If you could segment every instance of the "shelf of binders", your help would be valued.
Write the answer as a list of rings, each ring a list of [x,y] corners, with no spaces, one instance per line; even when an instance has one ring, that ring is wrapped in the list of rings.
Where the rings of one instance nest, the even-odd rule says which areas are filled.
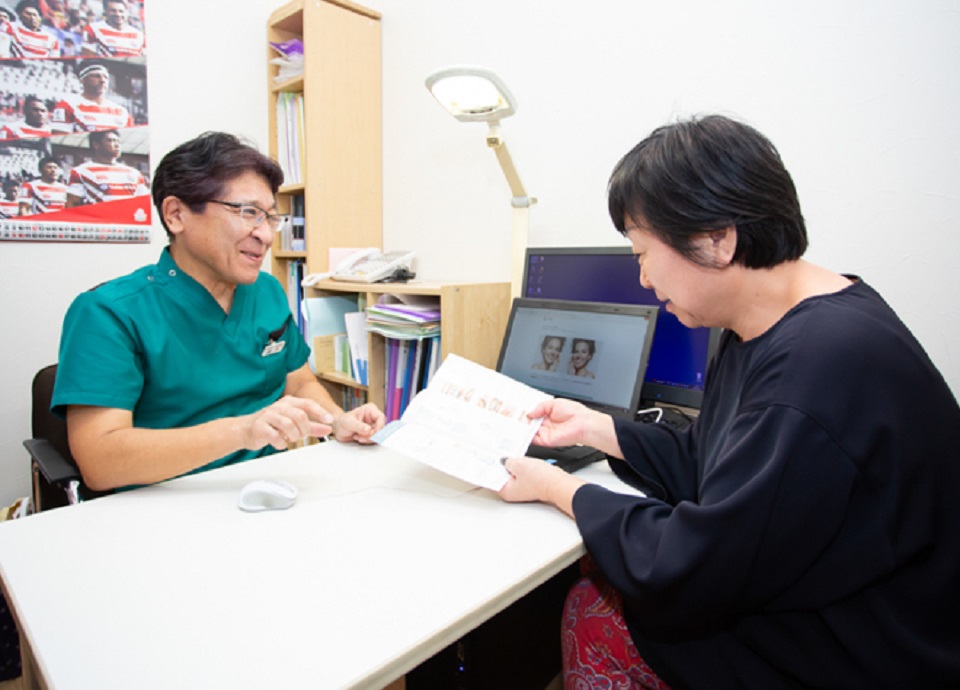
[[[281,233],[277,233],[272,250],[271,272],[284,283],[291,262],[304,261],[307,273],[328,272],[331,247],[382,247],[382,147],[380,14],[349,0],[291,0],[272,12],[267,22],[268,134],[270,154],[285,170],[285,183],[277,194],[278,212],[293,215],[292,205],[299,196],[305,203],[304,248],[283,245]],[[292,74],[293,68],[277,57],[289,57],[298,48],[302,51],[303,75]]]
[[[407,283],[386,283],[364,284],[325,280],[306,291],[306,298],[347,296],[357,304],[358,312],[363,311],[363,336],[366,347],[366,385],[331,368],[321,368],[317,373],[318,378],[338,400],[345,388],[366,391],[368,400],[385,410],[389,394],[395,395],[396,377],[390,382],[390,350],[403,342],[408,342],[407,357],[419,349],[421,358],[421,370],[431,354],[438,365],[450,352],[491,368],[495,367],[507,320],[510,302],[509,283],[450,283],[415,281]],[[417,346],[417,337],[393,338],[366,328],[366,308],[383,302],[384,298],[425,297],[434,299],[439,313],[439,334],[423,332],[422,345]],[[411,389],[408,399],[416,392]]]
[[[388,422],[399,419],[414,395],[428,386],[440,363],[441,347],[441,317],[439,296],[433,295],[386,294],[379,297],[376,304],[369,304],[366,308],[366,329],[372,335],[376,334],[384,338],[384,368],[386,372],[384,386],[384,411]]]

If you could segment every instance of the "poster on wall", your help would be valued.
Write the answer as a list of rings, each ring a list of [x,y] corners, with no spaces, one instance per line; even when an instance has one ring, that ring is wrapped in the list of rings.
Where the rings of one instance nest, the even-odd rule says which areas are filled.
[[[0,0],[0,240],[71,242],[150,242],[151,211],[144,2],[137,0]]]

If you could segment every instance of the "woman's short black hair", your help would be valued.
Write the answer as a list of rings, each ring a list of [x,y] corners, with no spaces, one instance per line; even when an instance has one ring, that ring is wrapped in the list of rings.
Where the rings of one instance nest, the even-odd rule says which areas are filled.
[[[710,115],[663,126],[655,130],[621,159],[614,168],[608,186],[608,209],[617,231],[625,235],[627,219],[642,223],[661,240],[691,261],[704,265],[692,240],[705,233],[733,226],[737,232],[737,247],[732,261],[748,268],[766,268],[801,258],[807,247],[806,230],[794,184],[774,145],[754,128],[724,116]]]
[[[208,132],[180,145],[165,155],[156,169],[152,183],[152,197],[164,228],[169,236],[170,232],[163,217],[162,206],[163,200],[171,196],[179,199],[195,213],[202,213],[208,201],[219,198],[230,181],[247,172],[253,172],[266,180],[274,196],[283,182],[283,172],[277,163],[234,135],[221,132]]]

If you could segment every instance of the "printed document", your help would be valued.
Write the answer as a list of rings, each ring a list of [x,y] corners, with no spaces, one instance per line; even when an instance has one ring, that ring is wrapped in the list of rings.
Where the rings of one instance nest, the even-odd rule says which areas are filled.
[[[373,437],[374,441],[455,477],[482,487],[498,491],[510,477],[500,461],[503,457],[524,456],[542,420],[528,420],[527,415],[536,405],[554,397],[451,353],[437,370],[428,387],[414,397],[400,419],[387,425]]]

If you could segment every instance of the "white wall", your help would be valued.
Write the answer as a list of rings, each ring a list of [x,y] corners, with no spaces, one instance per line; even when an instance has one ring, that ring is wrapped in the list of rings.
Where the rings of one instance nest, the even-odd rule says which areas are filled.
[[[384,247],[417,249],[419,275],[433,279],[509,280],[510,194],[493,154],[483,145],[484,126],[457,123],[434,102],[422,84],[429,72],[452,63],[477,63],[499,71],[521,103],[517,115],[503,122],[504,133],[528,192],[540,199],[531,214],[530,243],[537,245],[608,245],[622,242],[605,215],[605,185],[614,162],[655,126],[691,113],[724,112],[749,121],[775,141],[797,183],[812,242],[808,258],[836,270],[858,273],[882,292],[921,340],[954,389],[960,391],[958,242],[953,237],[960,223],[960,0],[814,0],[789,5],[752,0],[620,1],[518,0],[371,0],[365,4],[383,13],[384,83]],[[249,0],[224,8],[211,0],[151,0],[147,7],[152,162],[173,146],[207,129],[233,130],[266,146],[265,22],[276,0]],[[55,359],[61,318],[72,297],[89,286],[154,260],[165,241],[159,228],[149,246],[32,245],[0,242],[0,316],[5,327],[0,385],[0,506],[28,491],[27,461],[19,442],[29,434],[29,382],[34,371]]]
[[[220,129],[248,137],[266,149],[267,120],[265,23],[271,11],[280,4],[273,0],[245,0],[224,13],[223,4],[208,0],[147,0],[148,88],[152,166],[172,147],[207,130]],[[21,442],[30,435],[30,385],[33,374],[43,366],[56,361],[61,321],[75,295],[101,282],[156,260],[166,243],[166,235],[156,220],[150,245],[51,244],[0,242],[0,319],[5,333],[0,341],[0,392],[0,507],[29,492],[29,463]],[[213,29],[226,18],[231,26]]]

